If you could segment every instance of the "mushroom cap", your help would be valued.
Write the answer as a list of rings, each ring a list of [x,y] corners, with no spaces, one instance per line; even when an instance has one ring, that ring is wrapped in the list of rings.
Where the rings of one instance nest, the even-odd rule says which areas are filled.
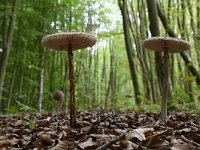
[[[184,51],[190,49],[191,45],[187,41],[176,38],[168,37],[153,37],[149,38],[143,41],[143,44],[144,48],[150,49],[158,52],[160,51],[164,51],[165,47],[166,48],[168,49],[168,52],[176,53]]]
[[[56,91],[53,95],[54,99],[57,101],[59,101],[63,99],[64,97],[64,93],[61,91]]]
[[[75,50],[82,49],[93,46],[96,42],[96,38],[95,36],[88,33],[80,32],[63,32],[59,33],[48,35],[43,38],[41,42],[45,47],[50,48],[55,50],[64,51],[68,51],[69,49],[69,45],[71,45],[71,50]]]

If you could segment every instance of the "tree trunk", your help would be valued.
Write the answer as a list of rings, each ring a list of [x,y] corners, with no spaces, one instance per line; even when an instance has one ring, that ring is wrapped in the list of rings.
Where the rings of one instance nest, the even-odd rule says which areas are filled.
[[[197,46],[196,50],[198,55],[197,54],[198,64],[199,68],[200,66],[200,51],[199,53],[200,47],[200,43],[199,45],[200,41],[200,0],[197,0],[197,7],[196,5],[197,14],[196,19],[197,17],[197,31],[195,37],[196,35],[196,43],[198,43]]]
[[[107,80],[106,76],[107,78],[106,73],[106,51],[104,48],[103,53],[103,61],[102,70],[101,81],[102,85],[101,83],[101,89],[102,93],[101,94],[103,100],[104,98],[104,108],[107,109],[107,104],[108,106],[107,102],[107,98],[105,92],[106,94],[106,88],[105,88],[107,84]],[[104,95],[106,96],[103,96]],[[103,105],[102,106],[103,108]]]
[[[198,65],[199,68],[200,66],[200,51],[199,49],[200,45],[199,47],[200,43],[199,45],[200,40],[199,40],[197,35],[198,35],[200,36],[198,33],[198,32],[197,30],[196,32],[195,24],[193,13],[191,2],[192,1],[186,1],[187,3],[188,8],[190,16],[190,20],[192,32],[194,41],[194,45],[196,52],[197,59]],[[198,14],[200,10],[198,10],[198,7],[200,7],[200,2],[197,2],[197,18],[196,17],[195,19],[197,19],[197,24],[198,24],[199,20],[200,20]],[[197,25],[197,29],[198,30],[200,30],[198,27]]]
[[[156,0],[147,0],[147,9],[148,7],[149,16],[150,26],[149,26],[151,34],[152,37],[156,36],[160,36],[159,24],[158,19],[158,14],[156,6]],[[159,83],[160,92],[163,93],[161,92],[162,90],[162,84],[164,79],[163,76],[164,78],[163,68],[164,64],[163,66],[163,61],[162,57],[161,52],[155,52],[156,71]]]
[[[12,97],[12,96],[14,85],[15,80],[16,76],[17,67],[17,63],[15,62],[13,73],[13,76],[11,82],[9,94],[7,106],[7,108],[10,108]]]
[[[7,60],[8,62],[9,52],[11,47],[13,35],[14,29],[14,25],[16,16],[17,4],[17,0],[13,0],[12,9],[12,16],[11,16],[9,21],[9,25],[8,27],[6,26],[7,18],[7,5],[8,1],[6,0],[4,0],[4,14],[2,22],[2,28],[3,26],[2,32],[3,42],[3,46],[2,48],[3,50],[0,65],[0,104],[2,100],[3,87],[4,81],[4,79],[6,74]],[[0,111],[2,111],[3,108],[0,107]]]
[[[43,96],[44,82],[44,70],[45,56],[45,49],[44,48],[40,48],[42,49],[42,53],[41,56],[42,54],[41,59],[41,65],[39,79],[39,89],[38,104],[38,109],[40,113],[42,110],[42,102]]]
[[[192,74],[192,75],[196,77],[196,82],[199,86],[200,82],[200,74],[194,66],[189,55],[188,56],[187,52],[184,51],[180,53],[181,56],[185,62],[188,68]],[[166,31],[170,37],[177,37],[177,36],[172,29],[168,23],[165,15],[160,6],[158,2],[157,1],[157,6],[158,14],[164,27]]]
[[[118,4],[121,11],[123,22],[123,26],[125,42],[126,49],[129,63],[130,71],[133,85],[134,89],[135,96],[136,102],[136,103],[139,107],[141,103],[141,94],[139,88],[138,78],[136,73],[136,69],[133,55],[133,51],[132,40],[130,38],[130,33],[129,29],[130,27],[128,23],[127,4],[127,0],[118,0]]]

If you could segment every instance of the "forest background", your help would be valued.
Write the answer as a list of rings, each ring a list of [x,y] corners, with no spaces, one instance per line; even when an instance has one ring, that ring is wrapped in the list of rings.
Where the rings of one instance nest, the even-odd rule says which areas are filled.
[[[78,110],[110,109],[155,111],[160,110],[161,97],[162,93],[163,68],[162,53],[154,52],[143,48],[142,43],[146,38],[154,36],[166,36],[177,37],[189,41],[192,46],[189,51],[178,54],[170,54],[170,91],[168,103],[170,110],[175,109],[183,110],[189,112],[199,112],[200,104],[200,0],[182,1],[184,0],[162,0],[158,1],[154,0],[56,0],[0,0],[0,16],[1,20],[0,27],[1,31],[0,40],[0,112],[15,113],[19,111],[19,105],[26,105],[33,111],[56,111],[56,101],[53,100],[52,94],[57,90],[61,90],[65,93],[65,97],[62,103],[62,110],[68,110],[69,98],[69,86],[67,56],[66,52],[57,52],[44,48],[41,44],[41,40],[45,35],[60,32],[79,31],[94,34],[97,38],[97,42],[95,46],[74,53],[75,64],[76,104]]]

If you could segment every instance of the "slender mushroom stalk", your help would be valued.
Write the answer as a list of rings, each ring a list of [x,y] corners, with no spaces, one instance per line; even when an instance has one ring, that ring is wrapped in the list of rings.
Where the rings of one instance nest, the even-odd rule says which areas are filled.
[[[73,54],[71,44],[69,44],[68,47],[68,57],[69,65],[68,63],[69,68],[69,72],[70,88],[70,119],[71,117],[70,122],[70,124],[74,126],[76,123],[76,117],[75,102],[75,90],[74,75],[74,71],[73,58]]]
[[[65,32],[61,33],[58,33],[50,35],[45,36],[41,41],[44,46],[48,48],[61,51],[68,51],[68,57],[69,71],[70,89],[70,123],[71,127],[75,128],[76,126],[76,117],[75,98],[75,91],[74,74],[73,59],[73,55],[72,51],[80,49],[83,49],[92,46],[96,43],[96,37],[90,34],[81,32]]]
[[[168,81],[169,79],[169,55],[168,49],[166,46],[164,49],[164,75],[163,88],[162,95],[163,93],[162,100],[162,104],[161,109],[162,107],[161,112],[162,110],[161,115],[161,120],[166,120],[167,116],[167,101],[169,90],[168,92],[169,87],[168,89],[169,85]]]
[[[169,90],[168,92],[169,86],[169,52],[174,53],[180,52],[186,50],[187,50],[190,48],[190,44],[187,42],[183,40],[177,39],[179,38],[163,37],[154,37],[144,40],[143,45],[145,48],[157,51],[157,52],[162,51],[164,52],[164,77],[162,93],[162,98],[161,113],[160,120],[166,122],[167,118],[167,102],[168,96]]]
[[[61,102],[64,97],[64,93],[61,91],[57,91],[53,94],[53,98],[57,101],[57,112],[61,111],[60,110],[61,104]]]

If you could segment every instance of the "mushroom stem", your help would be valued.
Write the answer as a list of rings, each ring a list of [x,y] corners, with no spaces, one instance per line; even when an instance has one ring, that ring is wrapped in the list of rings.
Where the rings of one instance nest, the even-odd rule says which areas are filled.
[[[71,127],[75,128],[76,124],[76,117],[75,102],[75,88],[74,77],[74,73],[73,58],[72,47],[70,43],[68,46],[69,51],[68,52],[69,72],[70,88],[70,123]]]
[[[57,113],[61,112],[60,111],[61,100],[57,101]]]
[[[169,71],[168,73],[169,67],[169,56],[168,49],[166,48],[164,48],[164,79],[163,84],[162,99],[161,114],[160,118],[162,121],[166,121],[167,119],[167,106],[168,90],[168,85]]]

